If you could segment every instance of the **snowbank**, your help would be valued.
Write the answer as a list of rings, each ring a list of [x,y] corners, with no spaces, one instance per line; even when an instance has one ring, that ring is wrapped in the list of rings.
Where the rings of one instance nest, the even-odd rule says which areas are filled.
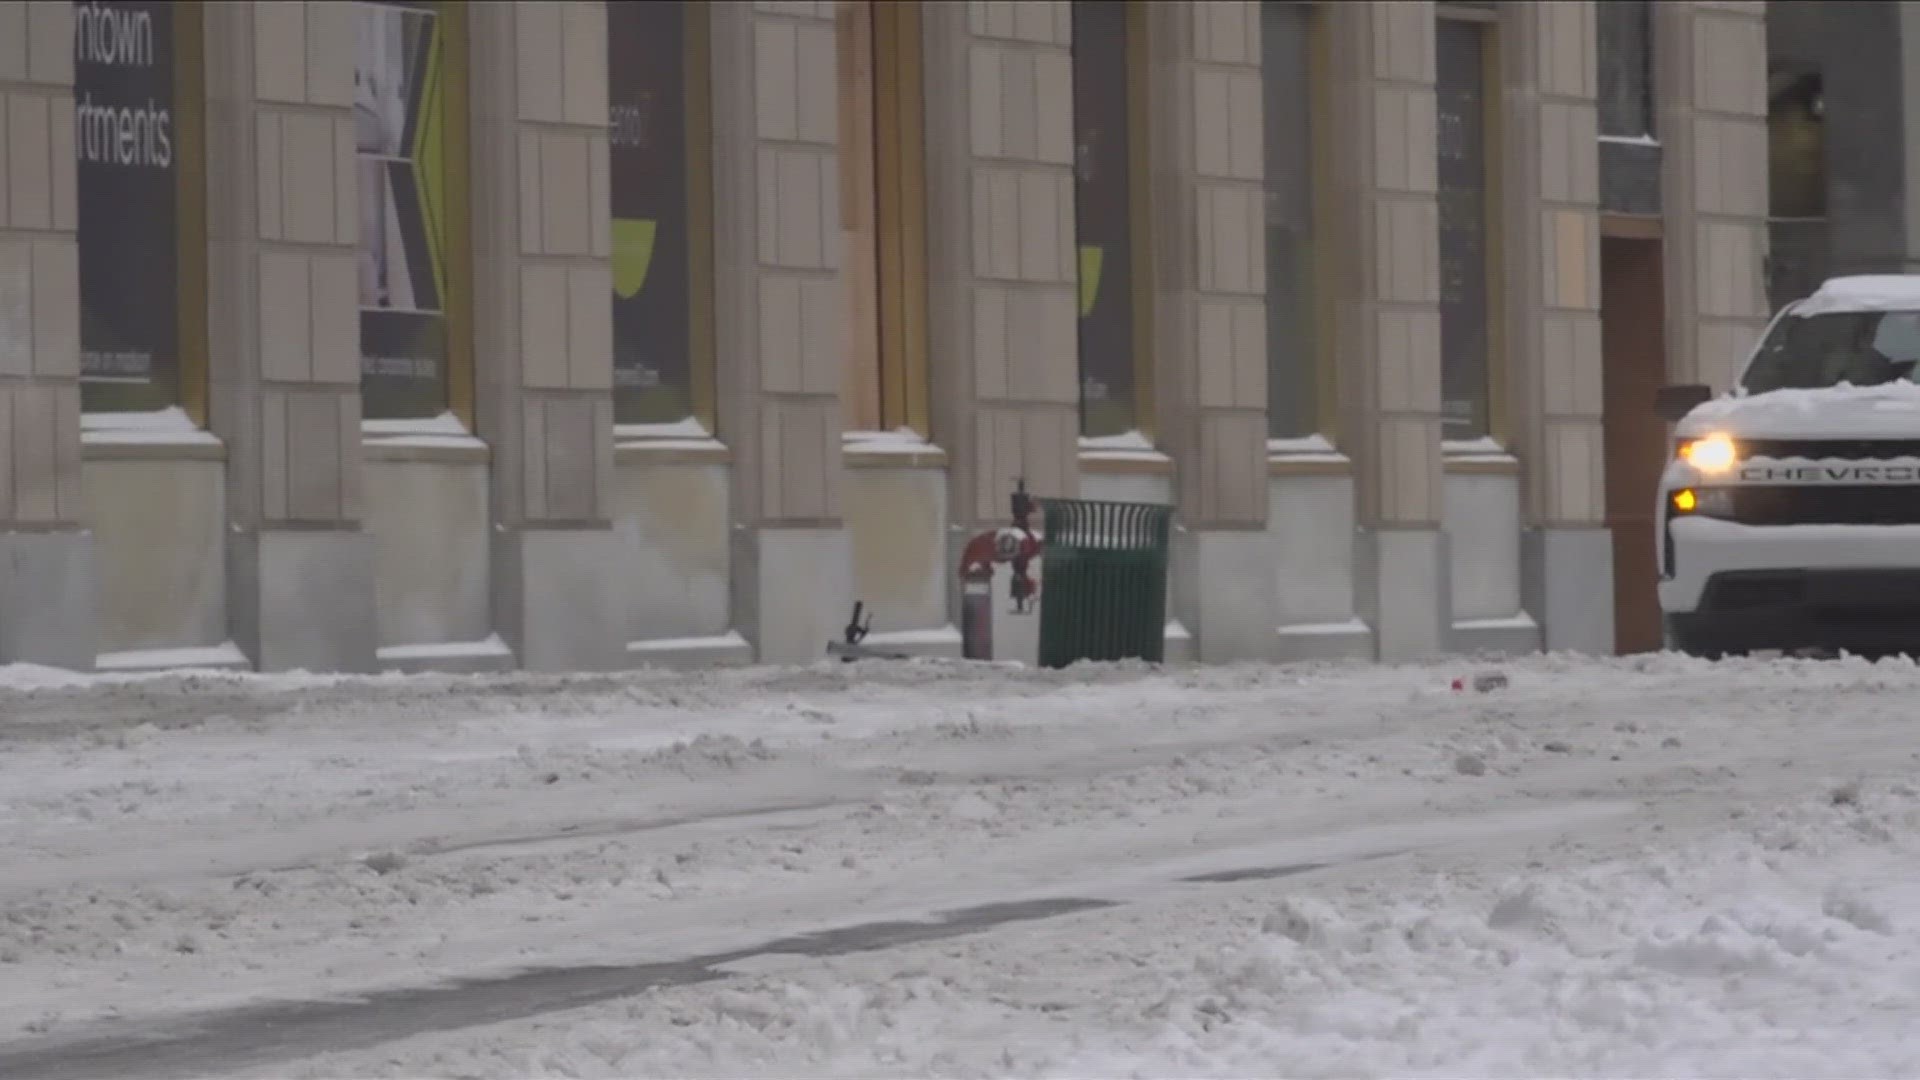
[[[277,1075],[526,1077],[745,1076],[1140,1077],[1189,1076],[1390,1077],[1910,1076],[1920,1072],[1920,1046],[1909,1035],[1920,1016],[1919,804],[1910,785],[1875,786],[1842,806],[1817,797],[1780,810],[1744,812],[1722,836],[1581,867],[1577,850],[1558,851],[1555,869],[1445,872],[1424,880],[1251,887],[1236,896],[1077,916],[1057,924],[861,959],[764,965],[725,984],[663,991],[615,1005],[393,1044],[375,1053],[314,1059]]]
[[[17,668],[0,675],[0,1071],[30,1077],[21,1054],[58,1054],[61,1039],[218,1028],[219,1012],[269,1000],[412,992],[539,967],[648,963],[757,948],[785,936],[990,903],[1089,896],[1116,908],[840,959],[756,959],[734,977],[574,1014],[539,1016],[463,1033],[436,1033],[301,1066],[310,1075],[1192,1075],[1465,1074],[1689,1073],[1914,1074],[1900,1026],[1914,1024],[1913,903],[1912,794],[1896,785],[1916,760],[1914,665],[1539,657],[1505,666],[1512,685],[1492,695],[1449,691],[1472,664],[1246,666],[1158,671],[1127,664],[1048,672],[930,662],[579,676],[74,676]],[[1365,857],[1352,865],[1265,882],[1195,883],[1193,877]],[[192,1075],[226,1068],[211,1049]]]

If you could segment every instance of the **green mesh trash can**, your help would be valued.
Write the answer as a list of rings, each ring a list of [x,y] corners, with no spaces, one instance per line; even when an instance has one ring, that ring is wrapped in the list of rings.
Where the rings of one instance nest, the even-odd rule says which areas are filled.
[[[1172,507],[1161,505],[1043,498],[1044,536],[1041,582],[1039,663],[1046,667],[1062,667],[1080,660],[1104,661],[1134,658],[1157,662],[1164,658],[1165,607]]]

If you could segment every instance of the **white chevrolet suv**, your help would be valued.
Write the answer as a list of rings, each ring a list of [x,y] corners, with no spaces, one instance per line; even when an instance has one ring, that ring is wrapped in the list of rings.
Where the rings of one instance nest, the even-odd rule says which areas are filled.
[[[1660,485],[1657,525],[1660,600],[1668,646],[1705,657],[1767,649],[1920,655],[1920,357],[1920,275],[1847,277],[1828,280],[1811,296],[1787,306],[1772,321],[1731,394],[1714,400],[1705,386],[1673,386],[1660,391],[1661,416],[1677,422],[1675,448]]]

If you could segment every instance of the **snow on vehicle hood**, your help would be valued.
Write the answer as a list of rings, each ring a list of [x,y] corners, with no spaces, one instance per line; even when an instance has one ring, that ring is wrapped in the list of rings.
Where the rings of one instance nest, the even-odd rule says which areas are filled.
[[[1677,435],[1695,438],[1718,431],[1737,438],[1811,439],[1879,438],[1884,439],[1920,439],[1920,384],[1901,382],[1869,387],[1843,386],[1819,389],[1789,389],[1721,397],[1698,406],[1678,425]]]

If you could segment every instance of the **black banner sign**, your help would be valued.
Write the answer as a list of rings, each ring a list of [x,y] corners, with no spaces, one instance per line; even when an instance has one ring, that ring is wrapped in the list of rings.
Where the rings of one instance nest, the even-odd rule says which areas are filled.
[[[180,351],[179,215],[180,171],[175,115],[175,12],[168,2],[92,2],[74,4],[75,144],[81,313],[81,373],[84,384],[129,386],[133,393],[113,396],[159,406],[174,402]]]

